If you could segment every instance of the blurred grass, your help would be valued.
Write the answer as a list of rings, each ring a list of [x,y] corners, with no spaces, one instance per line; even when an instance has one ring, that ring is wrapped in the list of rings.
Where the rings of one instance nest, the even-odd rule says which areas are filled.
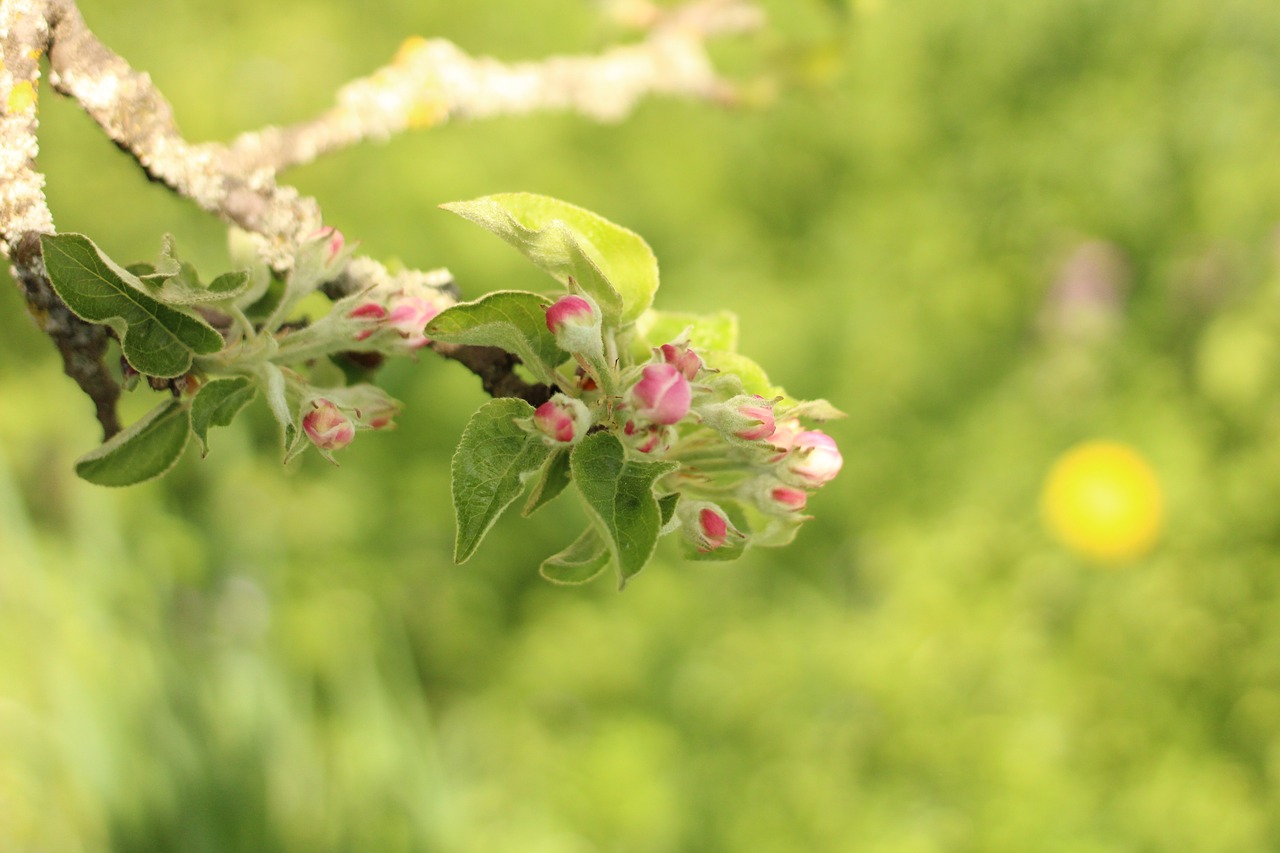
[[[118,493],[78,483],[70,463],[98,439],[89,406],[71,387],[9,287],[0,294],[0,848],[19,851],[860,851],[1230,851],[1280,849],[1280,589],[1280,404],[1273,365],[1280,336],[1275,228],[1280,220],[1280,7],[1246,0],[986,1],[769,2],[772,31],[716,50],[742,78],[780,83],[774,103],[744,112],[653,100],[618,127],[557,115],[446,127],[352,150],[289,175],[374,256],[452,268],[467,293],[539,283],[519,257],[435,205],[517,188],[560,196],[640,231],[663,263],[662,308],[739,311],[744,348],[798,397],[826,396],[852,416],[830,428],[845,451],[846,472],[812,501],[813,520],[792,547],[727,566],[683,565],[670,548],[626,591],[551,588],[536,578],[536,561],[576,533],[572,505],[504,522],[467,567],[451,566],[448,455],[481,391],[468,375],[430,359],[386,373],[407,410],[396,433],[361,438],[333,469],[315,460],[284,471],[266,414],[214,434],[208,460],[188,457],[166,481]],[[163,86],[191,138],[215,138],[315,113],[343,81],[377,67],[411,33],[452,38],[468,50],[512,59],[599,48],[610,34],[578,0],[379,6],[301,2],[85,0],[81,9],[100,36]],[[88,232],[120,259],[150,258],[167,230],[203,268],[226,262],[219,225],[151,184],[75,110],[45,89],[41,163],[59,228]],[[1041,479],[1062,449],[1093,436],[1129,442],[1152,462],[1167,492],[1167,536],[1152,556],[1118,571],[1098,570],[1049,540],[1035,512]],[[1103,242],[1122,261],[1102,282],[1101,324],[1083,331],[1061,286],[1082,243]]]

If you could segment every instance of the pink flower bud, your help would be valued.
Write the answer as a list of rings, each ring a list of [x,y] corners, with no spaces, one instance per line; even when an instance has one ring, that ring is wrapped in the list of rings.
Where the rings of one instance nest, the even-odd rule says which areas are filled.
[[[567,352],[583,354],[590,357],[599,357],[603,351],[603,342],[601,336],[602,317],[596,306],[586,297],[572,294],[564,296],[546,309],[546,325],[555,337],[558,345]]]
[[[558,336],[566,325],[584,326],[591,326],[596,324],[595,313],[592,306],[585,298],[575,295],[568,295],[561,298],[546,309],[546,323],[549,331]]]
[[[721,512],[709,507],[700,510],[697,517],[698,521],[697,542],[697,549],[704,552],[714,550],[722,546],[727,542],[729,528],[727,519]]]
[[[319,448],[326,451],[341,449],[349,444],[354,438],[355,426],[337,406],[328,400],[322,398],[312,401],[313,410],[307,413],[303,419],[303,429],[312,442]]]
[[[547,443],[552,445],[574,443],[582,437],[590,427],[592,420],[590,410],[581,401],[563,394],[556,393],[549,401],[543,403],[536,409],[532,419],[533,426],[550,440]]]
[[[666,343],[656,350],[665,363],[675,366],[684,376],[688,380],[693,381],[703,366],[703,362],[699,355],[685,344]]]
[[[775,431],[770,437],[769,444],[781,451],[788,451],[793,447],[798,436],[805,431],[799,419],[791,418],[784,421],[776,423]]]
[[[759,401],[737,406],[737,411],[740,416],[754,420],[754,424],[738,430],[734,433],[740,438],[753,441],[766,439],[772,436],[776,430],[775,421],[771,403],[758,396],[753,396],[753,401]]]
[[[333,264],[345,248],[345,238],[341,231],[331,226],[318,230],[315,236],[325,241],[325,253],[324,257],[326,265]]]
[[[843,460],[835,441],[829,436],[819,431],[806,431],[797,436],[785,463],[786,469],[812,488],[820,487],[834,478],[841,469]]]
[[[798,512],[805,507],[807,499],[807,493],[800,489],[783,485],[778,485],[769,491],[769,498],[772,505],[776,509],[794,512]]]
[[[641,379],[630,389],[629,400],[640,420],[658,424],[675,424],[685,417],[690,409],[692,394],[688,380],[675,366],[665,363],[645,365]]]
[[[349,317],[357,320],[368,321],[368,327],[358,331],[355,335],[356,341],[363,341],[376,332],[376,326],[387,317],[387,311],[382,305],[376,302],[365,302],[358,306],[349,313]]]
[[[429,321],[441,310],[423,296],[405,295],[393,299],[389,304],[389,310],[386,320],[387,325],[399,333],[409,348],[416,349],[427,345],[430,340],[423,335],[423,330]]]

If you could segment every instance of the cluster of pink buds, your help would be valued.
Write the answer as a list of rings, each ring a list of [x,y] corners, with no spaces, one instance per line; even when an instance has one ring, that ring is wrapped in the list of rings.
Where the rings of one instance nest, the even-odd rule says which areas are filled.
[[[365,341],[384,329],[395,333],[393,340],[397,349],[417,350],[431,342],[423,333],[425,325],[443,309],[436,295],[422,287],[406,286],[385,294],[374,291],[368,295],[346,314],[348,318],[358,322],[354,337],[356,341]]]

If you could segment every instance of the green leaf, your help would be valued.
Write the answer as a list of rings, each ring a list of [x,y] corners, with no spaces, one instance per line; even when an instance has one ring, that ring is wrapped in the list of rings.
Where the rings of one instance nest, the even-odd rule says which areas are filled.
[[[487,229],[518,249],[538,266],[566,285],[571,276],[580,288],[594,298],[609,323],[623,325],[633,322],[651,305],[658,286],[658,265],[652,250],[637,234],[584,209],[549,197],[525,193],[490,195],[473,201],[447,204],[443,207]]]
[[[208,453],[207,432],[213,426],[228,426],[240,411],[253,400],[257,392],[256,386],[247,376],[212,380],[200,388],[192,404],[191,413],[192,428],[201,445],[202,456]]]
[[[552,455],[541,468],[539,479],[522,511],[522,515],[527,517],[558,496],[570,482],[569,453],[563,449],[554,451]]]
[[[74,467],[79,476],[96,485],[116,487],[138,484],[165,474],[176,464],[186,446],[191,429],[188,411],[180,400],[169,399],[99,447],[78,459]]]
[[[458,564],[466,561],[501,514],[522,492],[527,478],[541,467],[552,450],[537,435],[527,432],[515,423],[517,419],[531,417],[535,409],[528,403],[515,397],[490,400],[474,414],[465,429],[452,461],[452,491],[457,523],[454,559]]]
[[[724,351],[706,351],[701,354],[707,367],[728,374],[733,374],[740,378],[744,392],[761,396],[769,399],[779,395],[781,391],[771,383],[763,368],[750,358],[736,353]]]
[[[680,499],[680,495],[677,491],[658,498],[661,515],[662,532],[670,532],[666,529],[670,524]]]
[[[571,451],[571,470],[574,481],[587,507],[605,538],[619,571],[620,588],[645,565],[653,553],[662,525],[662,511],[654,494],[654,482],[677,467],[676,463],[627,460],[624,447],[617,437],[605,431],[588,436]]]
[[[645,347],[641,355],[647,355],[648,349],[673,341],[688,328],[690,334],[689,344],[697,350],[720,350],[728,352],[736,351],[738,344],[738,320],[735,313],[728,311],[720,311],[714,314],[704,315],[681,312],[671,312],[648,310],[637,322],[637,331]]]
[[[588,527],[576,540],[560,552],[543,561],[540,567],[542,577],[553,583],[564,585],[576,585],[585,583],[597,577],[609,564],[611,555],[605,542],[594,527]]]
[[[191,366],[193,354],[211,354],[223,349],[223,338],[214,328],[196,317],[163,304],[143,292],[141,282],[133,275],[108,259],[88,238],[78,234],[43,235],[41,241],[48,275],[59,296],[76,315],[89,322],[106,324],[117,330],[125,359],[142,374],[159,377],[172,377],[184,374]]]
[[[534,293],[519,291],[498,291],[474,301],[451,306],[432,319],[424,331],[426,337],[448,343],[494,346],[514,354],[545,384],[555,384],[555,369],[565,358],[565,354],[557,345],[554,336],[546,326],[545,309],[552,300]]]
[[[233,300],[246,292],[250,285],[250,274],[246,271],[231,272],[220,275],[207,285],[201,282],[193,266],[188,263],[183,263],[178,273],[154,283],[149,282],[152,295],[161,301],[171,305],[185,305],[207,304]],[[146,278],[154,280],[154,275]]]

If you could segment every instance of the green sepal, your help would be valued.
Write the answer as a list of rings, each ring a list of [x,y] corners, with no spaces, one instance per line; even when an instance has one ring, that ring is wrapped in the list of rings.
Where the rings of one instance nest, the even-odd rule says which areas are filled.
[[[191,431],[188,409],[182,401],[170,398],[149,412],[136,422],[75,462],[76,473],[88,482],[103,486],[116,487],[134,485],[162,476],[176,464],[185,448]]]
[[[619,438],[606,431],[588,436],[571,451],[571,471],[573,480],[595,524],[605,539],[618,570],[620,588],[647,563],[653,552],[662,527],[662,510],[654,493],[654,485],[657,479],[677,468],[677,463],[629,460]]]
[[[110,325],[117,332],[126,361],[142,374],[164,378],[180,376],[190,368],[194,354],[208,355],[220,351],[224,344],[222,336],[209,324],[193,315],[164,304],[147,294],[144,286],[138,278],[106,257],[91,240],[80,234],[42,235],[41,240],[46,269],[56,292],[72,312],[88,322]]]
[[[587,527],[575,541],[558,553],[543,561],[540,567],[540,573],[543,578],[553,583],[563,585],[578,585],[591,581],[606,569],[610,563],[611,555],[607,545],[598,532],[595,527]]]
[[[257,385],[247,377],[232,377],[212,380],[199,389],[192,403],[191,410],[192,430],[200,443],[202,456],[207,455],[209,449],[207,439],[208,432],[211,427],[229,425],[244,407],[256,397]]]
[[[432,319],[425,328],[424,335],[430,339],[451,343],[498,347],[517,356],[541,383],[556,385],[555,369],[566,357],[546,325],[545,310],[552,300],[534,293],[522,291],[498,291],[486,295],[477,300],[451,306]]]
[[[528,478],[543,465],[551,451],[539,435],[522,429],[515,421],[532,417],[535,409],[523,399],[499,398],[485,404],[474,414],[464,430],[461,440],[452,460],[452,495],[457,521],[454,560],[460,564],[469,558],[497,519],[520,495]]]

